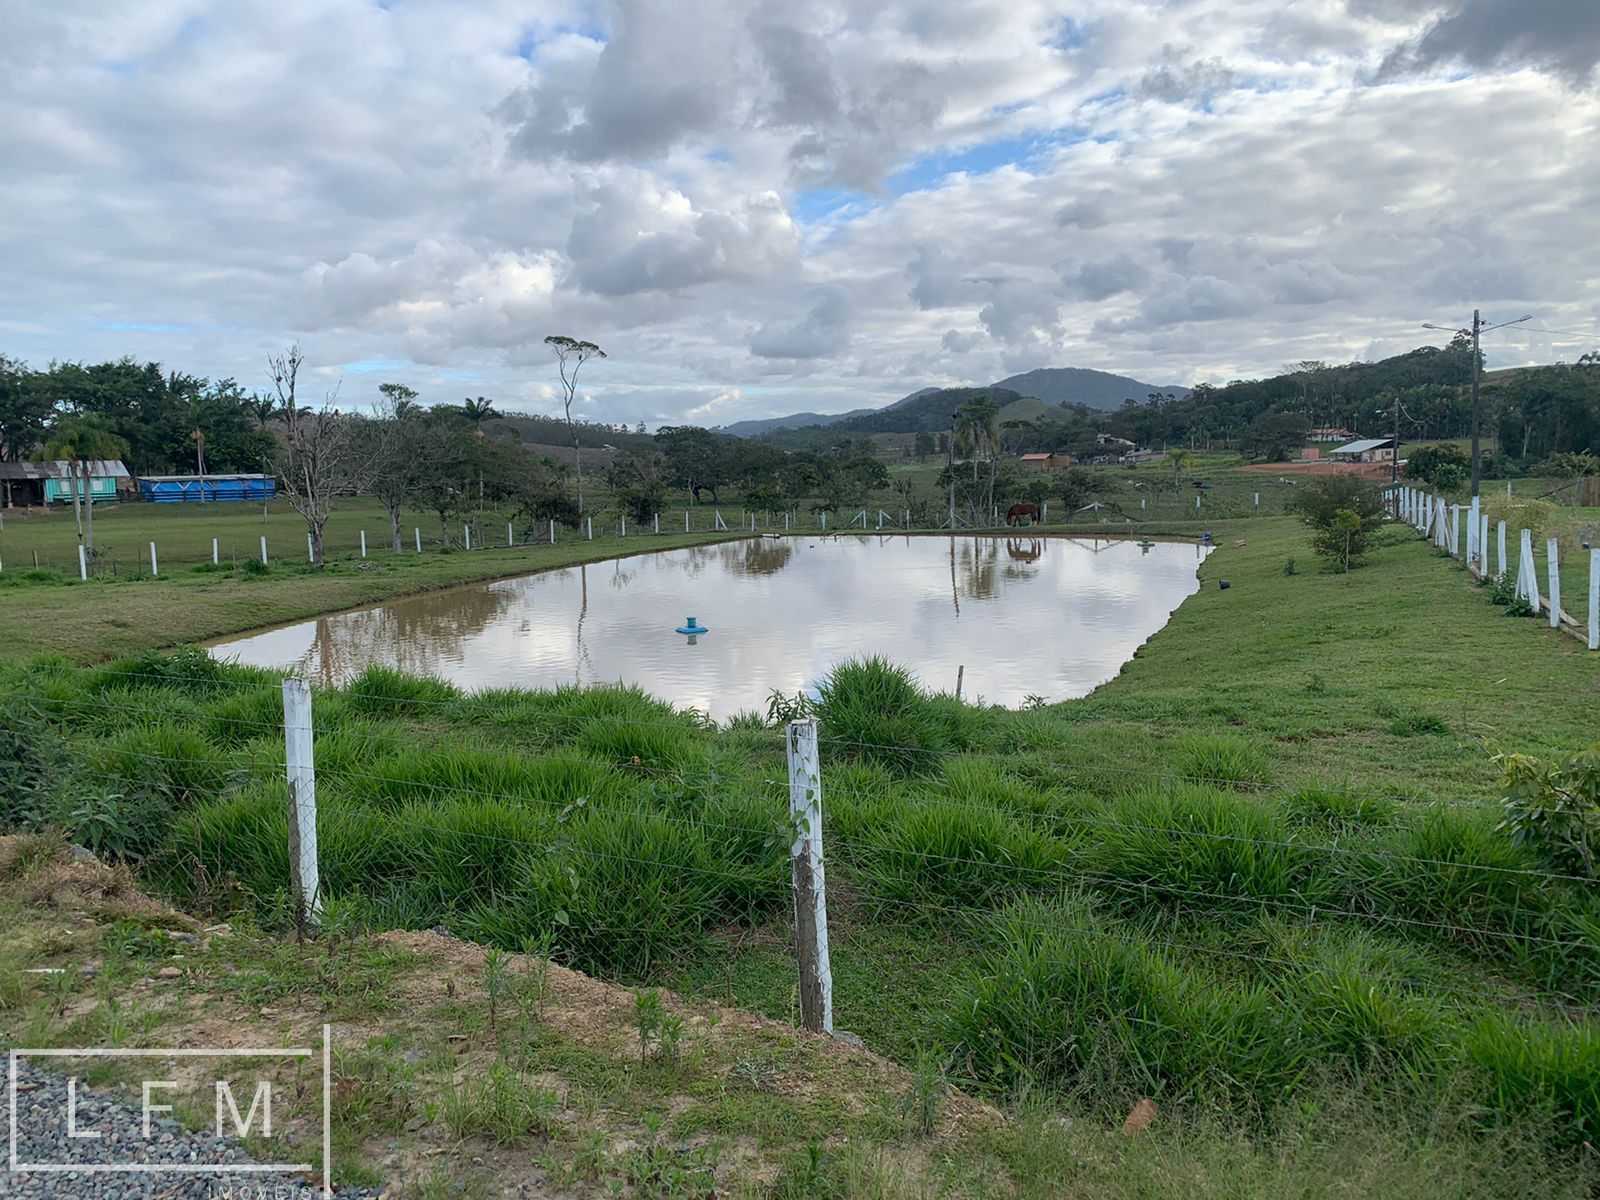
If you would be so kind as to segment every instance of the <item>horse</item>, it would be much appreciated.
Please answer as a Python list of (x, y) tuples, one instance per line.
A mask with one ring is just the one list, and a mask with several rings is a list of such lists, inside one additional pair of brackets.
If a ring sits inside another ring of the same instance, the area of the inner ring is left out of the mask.
[(1006, 513), (1006, 526), (1016, 526), (1024, 516), (1032, 523), (1037, 523), (1040, 519), (1040, 505), (1032, 503), (1018, 503), (1011, 506)]

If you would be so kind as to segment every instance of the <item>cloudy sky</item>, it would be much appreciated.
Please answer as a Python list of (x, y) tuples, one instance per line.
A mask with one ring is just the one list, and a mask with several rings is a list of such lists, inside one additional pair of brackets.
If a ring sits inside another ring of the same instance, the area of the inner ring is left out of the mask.
[(484, 393), (515, 409), (549, 409), (555, 373), (541, 338), (559, 332), (597, 340), (612, 356), (586, 369), (585, 413), (597, 419), (715, 423), (806, 408), (830, 410), (885, 403), (926, 384), (983, 382), (1041, 365), (1093, 366), (1172, 384), (1269, 373), (1291, 359), (1381, 357), (1427, 340), (1419, 323), (1534, 315), (1528, 327), (1490, 335), (1490, 365), (1573, 358), (1600, 343), (1600, 5), (1591, 0), (897, 0), (617, 0), (596, 5), (514, 0), (146, 0), (127, 5), (63, 0), (0, 5), (0, 352), (35, 362), (130, 355), (261, 386), (266, 353), (299, 339), (325, 385), (360, 403), (384, 380), (405, 380), (434, 402)]

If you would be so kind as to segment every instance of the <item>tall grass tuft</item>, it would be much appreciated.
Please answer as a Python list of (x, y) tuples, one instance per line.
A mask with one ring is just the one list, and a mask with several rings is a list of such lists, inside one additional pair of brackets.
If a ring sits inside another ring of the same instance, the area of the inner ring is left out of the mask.
[(943, 703), (925, 692), (906, 669), (877, 656), (847, 660), (835, 666), (818, 687), (817, 712), (821, 719), (824, 740), (837, 744), (843, 753), (875, 761), (900, 775), (937, 771), (941, 754), (964, 746), (964, 708), (953, 700)]
[(1247, 788), (1256, 786), (1269, 779), (1270, 759), (1264, 747), (1253, 740), (1226, 734), (1201, 733), (1184, 735), (1173, 744), (1173, 766), (1179, 775), (1193, 781), (1220, 786)]
[(454, 702), (461, 698), (460, 690), (448, 683), (428, 676), (416, 676), (378, 665), (370, 665), (342, 690), (352, 710), (367, 716), (430, 719), (436, 715), (436, 707)]

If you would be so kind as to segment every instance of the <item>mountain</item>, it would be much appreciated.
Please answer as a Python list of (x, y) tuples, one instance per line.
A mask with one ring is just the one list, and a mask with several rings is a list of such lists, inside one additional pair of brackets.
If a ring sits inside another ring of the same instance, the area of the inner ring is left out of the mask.
[(834, 414), (822, 414), (811, 412), (796, 413), (781, 417), (761, 419), (750, 419), (715, 428), (715, 432), (740, 437), (752, 437), (779, 429), (824, 426), (830, 426), (840, 422), (875, 413), (892, 411), (916, 400), (930, 392), (938, 390), (930, 387), (921, 389), (880, 409), (862, 408)]
[(1015, 391), (1024, 396), (1036, 397), (1051, 404), (1081, 404), (1095, 409), (1108, 410), (1119, 408), (1124, 400), (1131, 398), (1143, 403), (1151, 392), (1175, 393), (1180, 397), (1187, 395), (1190, 389), (1184, 386), (1147, 384), (1132, 378), (1098, 370), (1070, 368), (1040, 368), (998, 381), (994, 386)]
[(934, 433), (949, 430), (952, 425), (952, 415), (962, 404), (986, 396), (1001, 410), (1022, 400), (1021, 395), (1009, 389), (994, 387), (925, 389), (887, 407), (833, 422), (829, 428), (842, 432), (871, 434), (888, 433)]

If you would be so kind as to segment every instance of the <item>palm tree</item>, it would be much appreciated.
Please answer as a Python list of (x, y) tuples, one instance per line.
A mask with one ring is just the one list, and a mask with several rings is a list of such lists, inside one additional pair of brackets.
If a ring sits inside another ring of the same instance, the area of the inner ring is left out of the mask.
[(1174, 467), (1174, 483), (1176, 484), (1181, 473), (1192, 465), (1194, 461), (1194, 456), (1192, 452), (1186, 449), (1169, 449), (1166, 454), (1166, 459)]
[(989, 397), (981, 396), (963, 404), (956, 414), (956, 444), (963, 452), (972, 454), (972, 481), (977, 482), (978, 455), (986, 450), (990, 460), (988, 507), (993, 508), (993, 493), (1000, 436), (997, 407)]
[(482, 432), (482, 423), (487, 420), (500, 418), (502, 414), (496, 410), (492, 401), (479, 395), (476, 399), (468, 398), (463, 400), (462, 410), (465, 415), (473, 424), (476, 432), (481, 436)]
[(257, 422), (258, 428), (265, 428), (266, 424), (279, 412), (279, 405), (274, 397), (262, 394), (255, 394), (245, 398), (242, 402), (242, 406)]
[[(59, 424), (43, 450), (43, 457), (48, 460), (67, 460), (71, 465), (71, 485), (75, 514), (79, 522), (79, 533), (86, 551), (92, 555), (94, 551), (93, 528), (93, 499), (89, 489), (90, 463), (99, 460), (119, 458), (127, 454), (130, 446), (126, 440), (113, 432), (103, 417), (97, 414), (85, 414), (66, 418)], [(80, 487), (82, 492), (82, 508), (80, 516)]]

